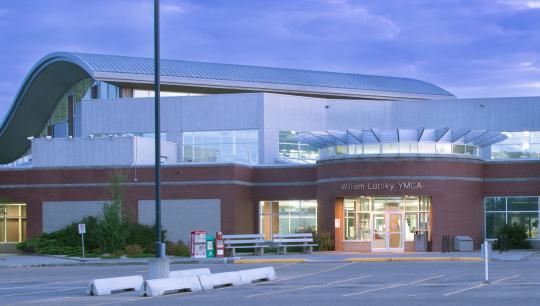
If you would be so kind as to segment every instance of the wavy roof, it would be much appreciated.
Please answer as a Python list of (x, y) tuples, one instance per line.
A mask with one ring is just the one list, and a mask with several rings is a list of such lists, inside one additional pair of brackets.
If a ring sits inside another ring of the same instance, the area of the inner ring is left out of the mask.
[[(161, 70), (162, 83), (172, 88), (177, 87), (203, 88), (225, 92), (267, 92), (335, 98), (378, 99), (444, 99), (455, 98), (451, 93), (435, 85), (416, 79), (343, 73), (224, 64), (162, 59)], [(61, 52), (48, 55), (41, 59), (29, 72), (15, 98), (13, 103), (0, 128), (0, 163), (7, 163), (16, 159), (29, 149), (31, 143), (25, 138), (37, 135), (46, 123), (57, 102), (69, 87), (82, 79), (90, 77), (94, 79), (118, 83), (145, 84), (149, 85), (153, 83), (153, 59), (133, 57)]]

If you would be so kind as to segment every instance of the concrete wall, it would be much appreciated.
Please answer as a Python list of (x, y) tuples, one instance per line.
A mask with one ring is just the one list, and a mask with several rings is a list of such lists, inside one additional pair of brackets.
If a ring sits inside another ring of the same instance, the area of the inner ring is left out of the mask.
[[(209, 234), (214, 235), (216, 231), (221, 231), (221, 205), (219, 199), (186, 199), (182, 200), (162, 200), (162, 227), (167, 230), (167, 240), (174, 241), (182, 240), (189, 245), (190, 241), (190, 233), (194, 230), (206, 230)], [(138, 223), (151, 225), (155, 224), (155, 202), (152, 200), (142, 200), (138, 202)]]
[(42, 232), (47, 233), (59, 230), (73, 222), (78, 221), (87, 216), (98, 216), (102, 211), (103, 206), (105, 202), (103, 201), (45, 201), (43, 204), (42, 226), (43, 226)]
[[(155, 143), (154, 139), (142, 137), (134, 137), (133, 142), (134, 149), (133, 164), (140, 165), (149, 165), (155, 163)], [(166, 164), (171, 163), (177, 163), (177, 147), (176, 143), (163, 141), (161, 144), (161, 150), (160, 155), (166, 159), (161, 161)]]
[[(32, 140), (32, 162), (34, 167), (53, 167), (76, 166), (95, 166), (106, 165), (110, 166), (119, 165), (141, 165), (154, 163), (154, 139), (139, 137), (107, 137), (105, 138), (75, 138), (71, 139), (59, 138), (45, 139), (41, 138)], [(161, 155), (166, 157), (167, 163), (176, 163), (177, 159), (176, 144), (168, 142), (163, 142), (161, 146)]]
[[(174, 97), (162, 97), (161, 102), (162, 116), (161, 114), (162, 132), (167, 132), (167, 140), (178, 144), (178, 160), (182, 160), (182, 141), (181, 136), (184, 131), (250, 129), (258, 129), (262, 121), (259, 106), (262, 100), (262, 94), (256, 93), (232, 94)], [(90, 134), (144, 133), (154, 131), (153, 119), (154, 109), (153, 98), (135, 98), (131, 99), (97, 100), (86, 100), (82, 102), (82, 136), (86, 137)]]

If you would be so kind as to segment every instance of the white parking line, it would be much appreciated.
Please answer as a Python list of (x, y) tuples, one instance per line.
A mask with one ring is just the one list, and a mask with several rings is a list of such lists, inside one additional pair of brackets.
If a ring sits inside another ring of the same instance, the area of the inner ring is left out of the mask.
[(245, 297), (247, 298), (268, 295), (287, 292), (298, 291), (303, 290), (320, 287), (326, 287), (341, 283), (350, 281), (369, 277), (371, 275), (367, 275), (359, 277), (358, 277), (337, 281), (332, 282), (325, 284), (323, 284), (311, 285), (298, 288), (287, 289), (268, 292), (257, 294), (249, 295)]
[[(481, 283), (475, 286), (451, 292), (444, 294), (444, 296), (448, 296), (464, 292), (479, 288), (486, 286), (489, 283)], [(514, 275), (512, 276), (506, 277), (492, 282), (491, 284), (495, 284), (503, 281), (506, 280), (518, 277), (520, 275)]]
[(276, 282), (294, 279), (302, 278), (328, 272), (340, 269), (353, 264), (355, 263), (348, 263), (339, 266), (323, 270), (311, 273), (304, 274), (296, 276), (294, 276), (286, 278), (281, 278), (273, 281), (271, 282)]
[(277, 269), (289, 266), (298, 264), (299, 263), (294, 263), (295, 262), (291, 263), (288, 263), (279, 265), (274, 267), (274, 269)]
[(41, 293), (59, 292), (83, 289), (84, 289), (88, 288), (86, 286), (84, 287), (77, 287), (69, 288), (54, 290), (37, 291), (31, 292), (18, 293), (14, 294), (5, 295), (1, 295), (0, 298), (2, 297), (6, 297), (19, 296), (36, 294)]
[(89, 281), (71, 281), (69, 282), (60, 282), (44, 283), (29, 285), (13, 287), (4, 288), (0, 288), (0, 290), (7, 290), (18, 289), (27, 288), (38, 287), (54, 285), (68, 284), (85, 283), (89, 283)]
[(440, 278), (446, 275), (442, 274), (440, 275), (428, 278), (415, 281), (408, 283), (410, 285), (426, 281), (434, 279)]
[(373, 292), (385, 290), (395, 288), (409, 285), (413, 285), (419, 283), (443, 277), (445, 275), (443, 274), (427, 278), (409, 282), (407, 283), (400, 283), (392, 285), (385, 287), (378, 288), (366, 290), (364, 291), (347, 294), (343, 295), (343, 297), (347, 297), (352, 296), (363, 294)]

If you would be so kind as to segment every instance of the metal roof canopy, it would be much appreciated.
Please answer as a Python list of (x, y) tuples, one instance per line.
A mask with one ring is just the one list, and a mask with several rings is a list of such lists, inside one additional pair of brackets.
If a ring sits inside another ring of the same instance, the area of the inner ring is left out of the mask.
[(444, 128), (436, 129), (418, 128), (420, 129), (366, 129), (362, 130), (348, 129), (344, 131), (329, 130), (325, 131), (299, 132), (296, 137), (300, 141), (311, 145), (318, 148), (341, 145), (367, 144), (384, 143), (441, 143), (464, 144), (482, 147), (488, 146), (504, 140), (508, 137), (498, 131), (462, 129), (453, 130), (448, 127)]

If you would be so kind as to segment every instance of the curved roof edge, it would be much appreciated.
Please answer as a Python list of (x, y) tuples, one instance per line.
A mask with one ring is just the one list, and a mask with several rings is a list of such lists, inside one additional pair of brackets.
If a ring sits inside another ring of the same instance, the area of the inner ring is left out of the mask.
[(93, 77), (94, 71), (83, 61), (70, 53), (53, 53), (44, 57), (35, 64), (26, 76), (17, 93), (11, 106), (0, 125), (0, 148), (10, 148), (6, 150), (0, 150), (0, 163), (8, 163), (14, 161), (26, 152), (31, 147), (27, 137), (38, 135), (45, 124), (50, 114), (56, 106), (57, 102), (69, 87), (84, 78)]

